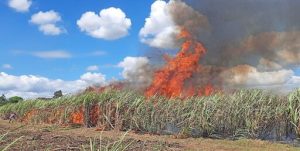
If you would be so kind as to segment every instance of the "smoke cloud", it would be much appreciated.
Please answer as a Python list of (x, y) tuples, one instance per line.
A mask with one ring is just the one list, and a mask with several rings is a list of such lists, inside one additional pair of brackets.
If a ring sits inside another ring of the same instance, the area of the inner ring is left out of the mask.
[(152, 79), (152, 72), (153, 70), (149, 62), (148, 58), (144, 57), (125, 57), (123, 61), (118, 64), (119, 67), (123, 68), (123, 69), (122, 75), (123, 77), (129, 85), (127, 86), (139, 89), (142, 89), (146, 87), (151, 83)]
[(207, 49), (207, 53), (200, 61), (203, 66), (203, 70), (199, 73), (195, 74), (192, 81), (200, 84), (204, 81), (210, 80), (217, 85), (229, 86), (248, 87), (267, 85), (278, 85), (286, 83), (294, 74), (293, 69), (300, 64), (300, 23), (298, 15), (299, 11), (300, 1), (286, 0), (287, 1), (271, 0), (246, 0), (242, 1), (238, 0), (225, 1), (215, 0), (205, 0), (201, 1), (195, 0), (188, 0), (184, 1), (178, 0), (171, 0), (169, 12), (171, 13), (172, 19), (177, 26), (188, 29), (193, 35), (196, 38), (204, 44)]

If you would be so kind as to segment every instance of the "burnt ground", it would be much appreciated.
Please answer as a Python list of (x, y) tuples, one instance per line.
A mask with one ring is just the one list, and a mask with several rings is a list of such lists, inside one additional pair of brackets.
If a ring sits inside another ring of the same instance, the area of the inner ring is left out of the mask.
[(164, 135), (164, 136), (145, 134), (139, 134), (132, 132), (128, 132), (121, 143), (118, 142), (125, 132), (113, 131), (105, 131), (101, 132), (94, 128), (80, 128), (64, 127), (52, 125), (26, 125), (19, 123), (8, 123), (8, 121), (0, 120), (0, 135), (2, 136), (7, 133), (0, 142), (0, 150), (15, 140), (21, 138), (7, 150), (17, 151), (21, 150), (28, 151), (38, 150), (61, 151), (69, 150), (72, 151), (83, 150), (85, 149), (90, 151), (90, 144), (91, 139), (97, 149), (101, 146), (103, 150), (107, 147), (119, 146), (123, 145), (125, 146), (129, 144), (129, 147), (125, 150), (135, 150), (139, 151), (150, 150), (195, 150), (220, 151), (261, 150), (272, 151), (295, 150), (300, 150), (300, 148), (297, 148), (290, 145), (257, 140), (248, 140), (246, 139), (234, 141), (230, 140), (221, 140), (197, 138), (178, 139), (178, 137)]

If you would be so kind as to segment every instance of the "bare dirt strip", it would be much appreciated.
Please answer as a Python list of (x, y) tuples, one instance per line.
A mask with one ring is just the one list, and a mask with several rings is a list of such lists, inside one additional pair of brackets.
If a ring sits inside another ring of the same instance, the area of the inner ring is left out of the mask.
[[(113, 131), (105, 131), (101, 132), (94, 128), (77, 128), (65, 127), (50, 125), (26, 125), (19, 123), (8, 123), (8, 121), (0, 120), (0, 134), (2, 135), (8, 133), (0, 142), (0, 150), (2, 149), (16, 139), (22, 137), (7, 150), (15, 151), (19, 150), (28, 151), (38, 150), (39, 151), (49, 150), (50, 151), (54, 150), (59, 151), (73, 150), (75, 151), (84, 149), (89, 150), (90, 146), (90, 139), (94, 142), (97, 147), (101, 146), (104, 147), (108, 146), (119, 140), (123, 136), (125, 132)], [(193, 138), (179, 139), (175, 136), (159, 135), (141, 134), (133, 132), (128, 132), (123, 142), (124, 145), (131, 144), (126, 150), (136, 150), (140, 151), (149, 150), (190, 150), (213, 151), (247, 151), (251, 150), (255, 151), (259, 150), (266, 151), (283, 151), (288, 150), (293, 151), (300, 150), (300, 148), (294, 147), (292, 145), (269, 142), (267, 141), (242, 139), (234, 141), (230, 140), (223, 140), (200, 138)]]

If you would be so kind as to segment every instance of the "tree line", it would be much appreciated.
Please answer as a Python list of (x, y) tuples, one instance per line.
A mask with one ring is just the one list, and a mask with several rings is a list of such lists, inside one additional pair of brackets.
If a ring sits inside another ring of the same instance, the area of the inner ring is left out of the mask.
[[(2, 95), (0, 98), (0, 106), (5, 105), (3, 104), (13, 103), (17, 103), (21, 101), (25, 101), (24, 100), (23, 98), (19, 96), (15, 96), (8, 98), (3, 94)], [(50, 100), (54, 98), (58, 98), (63, 96), (63, 94), (61, 90), (54, 92), (54, 96), (51, 98), (38, 98), (36, 99), (45, 100)]]
[(3, 105), (9, 103), (17, 103), (24, 100), (23, 98), (19, 96), (15, 96), (8, 98), (3, 94), (2, 95), (0, 98), (0, 105)]

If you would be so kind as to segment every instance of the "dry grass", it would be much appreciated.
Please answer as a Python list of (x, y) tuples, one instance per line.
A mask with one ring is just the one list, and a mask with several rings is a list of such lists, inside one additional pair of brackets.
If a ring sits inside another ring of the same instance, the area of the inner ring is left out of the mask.
[(38, 123), (42, 123), (46, 121), (50, 114), (63, 108), (63, 113), (58, 115), (58, 124), (68, 123), (69, 115), (81, 106), (87, 108), (95, 104), (99, 106), (101, 112), (97, 124), (108, 129), (131, 130), (142, 132), (159, 133), (159, 134), (174, 133), (184, 136), (202, 137), (243, 138), (276, 139), (279, 140), (284, 138), (287, 134), (296, 136), (299, 132), (300, 98), (300, 91), (296, 91), (286, 96), (280, 96), (260, 90), (252, 89), (254, 90), (241, 90), (231, 94), (215, 94), (211, 96), (203, 97), (192, 97), (183, 101), (179, 99), (169, 99), (159, 96), (155, 96), (147, 100), (145, 97), (134, 92), (113, 90), (107, 90), (100, 94), (92, 93), (88, 93), (72, 96), (67, 96), (49, 101), (37, 100), (29, 100), (14, 104), (8, 104), (0, 107), (0, 113), (3, 115), (11, 112), (15, 112), (22, 117), (28, 112), (34, 110), (40, 111), (32, 117), (30, 122)]

